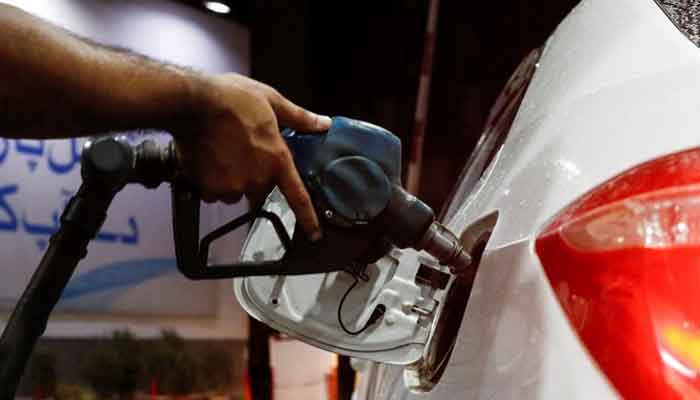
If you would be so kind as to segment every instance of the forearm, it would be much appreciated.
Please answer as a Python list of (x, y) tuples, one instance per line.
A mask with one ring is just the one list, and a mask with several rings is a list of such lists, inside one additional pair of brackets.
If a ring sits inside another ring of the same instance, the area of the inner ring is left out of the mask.
[(0, 5), (0, 123), (0, 136), (47, 138), (87, 135), (103, 132), (136, 129), (168, 129), (173, 126), (180, 126), (193, 116), (204, 81), (195, 73), (178, 67), (163, 65), (141, 56), (89, 43), (11, 6)]

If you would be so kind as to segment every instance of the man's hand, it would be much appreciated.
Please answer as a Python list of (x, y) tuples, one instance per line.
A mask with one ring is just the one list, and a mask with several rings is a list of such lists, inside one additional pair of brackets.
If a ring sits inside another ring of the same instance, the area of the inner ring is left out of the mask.
[(176, 141), (178, 154), (186, 171), (197, 184), (205, 201), (222, 201), (233, 203), (245, 195), (251, 200), (261, 200), (276, 184), (282, 190), (302, 227), (312, 240), (317, 240), (321, 235), (319, 224), (309, 196), (297, 172), (290, 152), (279, 131), (279, 124), (305, 132), (316, 132), (330, 129), (330, 118), (312, 113), (292, 103), (269, 86), (237, 74), (227, 74), (205, 78), (205, 83), (200, 91), (202, 103), (194, 107), (202, 111), (191, 126), (172, 128)]
[(122, 50), (105, 47), (74, 36), (16, 8), (0, 3), (0, 123), (4, 135), (15, 137), (50, 138), (139, 129), (167, 130), (173, 133), (186, 171), (200, 187), (206, 200), (235, 202), (244, 194), (254, 200), (260, 199), (276, 184), (282, 190), (302, 227), (312, 239), (320, 237), (319, 225), (309, 197), (295, 168), (290, 153), (279, 132), (278, 124), (308, 132), (328, 130), (331, 119), (313, 114), (293, 104), (268, 86), (236, 74), (213, 76), (202, 75), (179, 67), (160, 63), (143, 56)]

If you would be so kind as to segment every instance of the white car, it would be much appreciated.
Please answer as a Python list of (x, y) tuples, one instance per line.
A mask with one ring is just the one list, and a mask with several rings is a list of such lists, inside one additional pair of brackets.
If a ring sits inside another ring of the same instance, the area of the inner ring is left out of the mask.
[[(535, 51), (522, 63), (495, 106), (477, 148), (468, 160), (443, 222), (460, 237), (477, 261), (477, 274), (456, 279), (425, 255), (409, 250), (395, 250), (369, 268), (369, 280), (351, 291), (352, 277), (342, 272), (323, 275), (248, 278), (235, 281), (236, 296), (250, 314), (277, 329), (323, 349), (371, 361), (363, 371), (359, 399), (598, 399), (621, 398), (677, 399), (700, 398), (700, 147), (700, 57), (700, 1), (680, 0), (583, 0), (556, 30), (541, 51)], [(243, 259), (278, 258), (283, 252), (268, 222), (257, 222), (247, 239)], [(273, 194), (265, 207), (282, 215), (289, 230), (294, 218), (281, 196)], [(351, 334), (338, 323), (340, 317), (353, 330), (365, 326), (379, 304), (386, 309), (380, 321), (360, 333)]]

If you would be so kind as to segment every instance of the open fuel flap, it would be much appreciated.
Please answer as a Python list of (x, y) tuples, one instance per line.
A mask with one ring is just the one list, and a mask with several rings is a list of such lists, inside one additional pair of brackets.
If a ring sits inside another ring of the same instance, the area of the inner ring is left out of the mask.
[[(362, 271), (341, 271), (322, 274), (291, 276), (258, 276), (236, 279), (233, 287), (241, 305), (250, 315), (274, 328), (315, 346), (332, 352), (378, 362), (401, 365), (411, 365), (414, 371), (430, 369), (429, 363), (436, 364), (435, 356), (425, 353), (432, 348), (429, 344), (440, 320), (441, 303), (446, 297), (456, 278), (448, 273), (448, 269), (438, 265), (431, 257), (410, 249), (404, 250), (394, 249)], [(241, 261), (260, 261), (281, 259), (285, 251), (271, 223), (263, 218), (254, 222), (244, 246)], [(278, 215), (291, 237), (295, 224), (294, 215), (281, 194), (275, 189), (262, 207)], [(489, 232), (495, 222), (495, 216), (478, 226), (480, 231)], [(424, 385), (415, 382), (411, 385), (418, 389)], [(455, 331), (443, 333), (450, 336), (457, 337)], [(467, 291), (460, 296), (465, 299), (470, 295)], [(473, 274), (462, 279), (473, 280)], [(471, 289), (471, 281), (465, 286)], [(454, 321), (454, 311), (450, 317)]]

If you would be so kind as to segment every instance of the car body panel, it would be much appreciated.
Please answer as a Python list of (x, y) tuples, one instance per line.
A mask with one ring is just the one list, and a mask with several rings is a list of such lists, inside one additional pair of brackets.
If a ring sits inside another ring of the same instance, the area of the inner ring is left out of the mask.
[(404, 387), (402, 367), (372, 364), (365, 372), (359, 398), (382, 399), (592, 399), (618, 398), (616, 392), (593, 361), (563, 313), (533, 249), (533, 239), (546, 222), (577, 197), (615, 175), (646, 160), (700, 144), (700, 52), (671, 22), (652, 0), (583, 0), (557, 29), (547, 43), (535, 75), (505, 143), (486, 173), (447, 224), (457, 235), (479, 217), (498, 210), (498, 222), (486, 248), (451, 359), (440, 382), (427, 394), (412, 394)]

